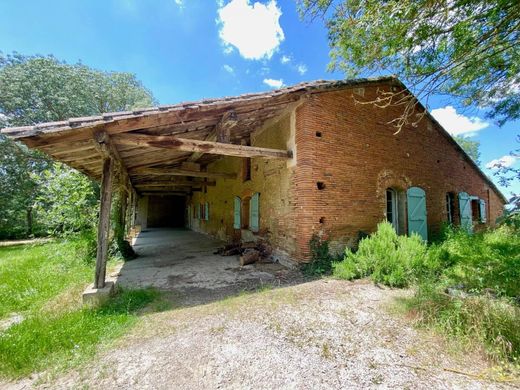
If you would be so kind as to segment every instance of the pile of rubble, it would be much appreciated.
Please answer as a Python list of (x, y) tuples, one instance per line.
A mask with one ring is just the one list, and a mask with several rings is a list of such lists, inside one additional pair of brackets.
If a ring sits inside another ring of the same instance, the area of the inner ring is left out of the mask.
[(270, 245), (263, 241), (258, 241), (256, 242), (232, 243), (218, 249), (214, 254), (219, 254), (223, 256), (229, 256), (240, 255), (240, 265), (242, 266), (258, 262), (272, 262), (271, 256), (272, 252), (272, 249)]

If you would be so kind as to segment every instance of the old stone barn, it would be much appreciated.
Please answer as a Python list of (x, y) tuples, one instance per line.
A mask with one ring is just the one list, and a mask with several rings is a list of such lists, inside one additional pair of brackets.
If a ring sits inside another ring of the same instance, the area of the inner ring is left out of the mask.
[(283, 262), (303, 262), (309, 259), (309, 241), (316, 232), (331, 240), (333, 250), (342, 250), (345, 245), (354, 245), (362, 234), (373, 231), (380, 220), (388, 219), (400, 235), (416, 232), (426, 239), (438, 232), (442, 224), (448, 222), (471, 229), (494, 224), (506, 201), (499, 191), (442, 127), (419, 104), (417, 110), (418, 126), (405, 126), (397, 135), (390, 122), (400, 115), (400, 107), (383, 108), (361, 103), (373, 101), (384, 92), (408, 94), (404, 85), (393, 77), (386, 78), (306, 83), (273, 91), (115, 113), (20, 128), (3, 129), (5, 134), (43, 152), (101, 182), (102, 192), (99, 228), (97, 286), (103, 286), (111, 192), (122, 191), (125, 200), (122, 204), (128, 227), (138, 225), (143, 229), (155, 227), (184, 227), (228, 241), (266, 239), (274, 249), (273, 256)]

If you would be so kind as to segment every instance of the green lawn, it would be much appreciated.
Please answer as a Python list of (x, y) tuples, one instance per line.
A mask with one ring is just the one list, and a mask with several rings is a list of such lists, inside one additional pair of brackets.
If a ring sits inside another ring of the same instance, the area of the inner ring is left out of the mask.
[(92, 356), (100, 345), (121, 335), (137, 320), (139, 311), (158, 298), (158, 292), (151, 290), (134, 290), (122, 291), (103, 307), (95, 309), (81, 306), (81, 292), (93, 277), (94, 264), (91, 255), (91, 245), (86, 238), (76, 238), (37, 245), (28, 245), (0, 248), (0, 321), (5, 320), (15, 313), (22, 315), (24, 319), (21, 323), (13, 325), (0, 334), (0, 377), (14, 378), (26, 376), (34, 372), (50, 369), (62, 370), (80, 363)]

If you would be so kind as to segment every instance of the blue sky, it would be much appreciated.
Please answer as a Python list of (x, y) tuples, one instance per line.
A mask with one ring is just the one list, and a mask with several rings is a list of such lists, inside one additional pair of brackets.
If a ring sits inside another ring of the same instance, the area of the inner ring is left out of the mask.
[[(0, 50), (6, 53), (17, 51), (23, 54), (51, 54), (70, 63), (80, 61), (89, 66), (108, 71), (126, 71), (134, 73), (162, 104), (259, 91), (316, 79), (341, 79), (342, 73), (328, 73), (329, 51), (326, 30), (319, 19), (311, 23), (300, 20), (294, 0), (88, 0), (3, 0), (0, 4)], [(507, 157), (510, 151), (518, 147), (515, 138), (520, 131), (520, 122), (516, 121), (499, 128), (491, 121), (484, 118), (485, 113), (476, 109), (462, 111), (455, 100), (435, 97), (429, 101), (429, 109), (448, 131), (464, 135), (481, 142), (482, 164), (486, 173), (493, 173), (484, 166), (495, 160), (505, 158), (504, 163), (519, 165), (518, 159)], [(503, 190), (507, 196), (511, 191), (520, 192), (520, 183)]]

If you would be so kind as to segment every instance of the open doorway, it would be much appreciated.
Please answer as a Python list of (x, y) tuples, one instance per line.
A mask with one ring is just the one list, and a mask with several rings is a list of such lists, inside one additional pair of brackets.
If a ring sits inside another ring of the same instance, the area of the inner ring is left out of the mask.
[(148, 204), (148, 217), (147, 226), (151, 228), (168, 227), (181, 227), (185, 226), (185, 198), (181, 196), (150, 196)]

